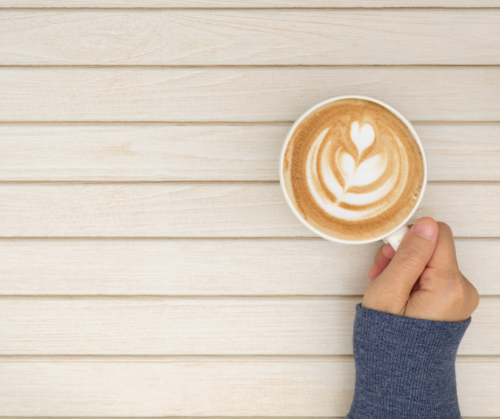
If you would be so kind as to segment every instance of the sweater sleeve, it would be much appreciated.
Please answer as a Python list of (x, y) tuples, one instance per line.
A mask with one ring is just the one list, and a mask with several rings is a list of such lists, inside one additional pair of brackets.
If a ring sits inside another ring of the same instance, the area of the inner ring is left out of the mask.
[(417, 319), (395, 315), (364, 308), (357, 305), (353, 339), (356, 376), (354, 399), (349, 413), (346, 419), (461, 419), (457, 397), (455, 371), (455, 360), (459, 344), (471, 320), (470, 318), (463, 322), (442, 322)]

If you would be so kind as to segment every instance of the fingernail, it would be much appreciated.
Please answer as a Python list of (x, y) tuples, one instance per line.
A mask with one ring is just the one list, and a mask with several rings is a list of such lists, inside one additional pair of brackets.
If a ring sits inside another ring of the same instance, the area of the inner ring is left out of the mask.
[(419, 220), (415, 225), (415, 232), (420, 235), (428, 239), (432, 239), (434, 237), (435, 231), (434, 226), (430, 223), (424, 220)]

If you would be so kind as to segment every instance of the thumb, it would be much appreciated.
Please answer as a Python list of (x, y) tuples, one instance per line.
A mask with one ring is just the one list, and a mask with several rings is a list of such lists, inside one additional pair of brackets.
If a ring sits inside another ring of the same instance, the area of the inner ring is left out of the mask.
[(387, 287), (391, 287), (391, 292), (403, 297), (407, 297), (410, 293), (432, 256), (437, 243), (438, 231), (438, 226), (435, 220), (429, 217), (425, 217), (418, 220), (404, 237), (395, 255), (389, 265), (384, 271), (375, 281), (379, 281), (379, 286), (383, 288)]

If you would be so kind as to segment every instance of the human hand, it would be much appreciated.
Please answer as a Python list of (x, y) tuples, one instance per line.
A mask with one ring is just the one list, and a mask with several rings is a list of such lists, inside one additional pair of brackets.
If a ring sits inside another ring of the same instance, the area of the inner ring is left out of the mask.
[(375, 257), (374, 264), (368, 274), (372, 281), (363, 298), (362, 307), (403, 316), (429, 320), (455, 322), (467, 320), (477, 307), (479, 302), (479, 297), (476, 289), (459, 270), (452, 231), (446, 223), (436, 223), (432, 218), (424, 217), (417, 221), (403, 239), (396, 253), (388, 243), (381, 247)]

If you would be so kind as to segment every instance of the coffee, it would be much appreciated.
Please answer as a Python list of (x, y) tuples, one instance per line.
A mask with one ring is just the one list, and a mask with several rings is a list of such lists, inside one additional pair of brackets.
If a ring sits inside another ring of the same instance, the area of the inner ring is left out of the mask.
[(425, 171), (422, 153), (408, 127), (393, 113), (377, 103), (359, 99), (344, 99), (327, 104), (302, 120), (294, 130), (286, 148), (283, 161), (283, 181), (288, 195), (294, 206), (307, 223), (326, 234), (340, 239), (357, 241), (375, 239), (388, 233), (402, 223), (409, 215), (417, 203), (424, 184)]

